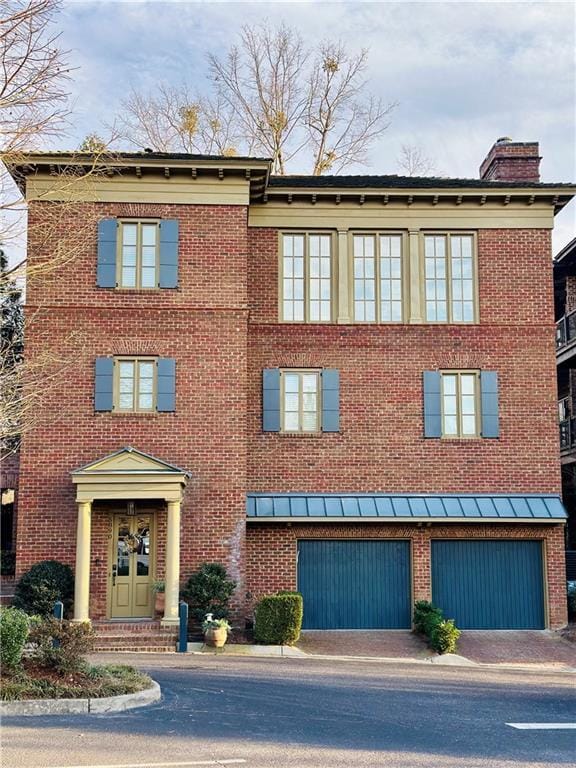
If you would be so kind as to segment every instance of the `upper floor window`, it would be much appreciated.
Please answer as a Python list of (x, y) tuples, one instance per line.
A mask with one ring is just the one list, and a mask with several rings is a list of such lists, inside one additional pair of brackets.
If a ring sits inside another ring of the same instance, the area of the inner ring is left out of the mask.
[(122, 221), (118, 224), (120, 229), (119, 244), (119, 266), (118, 285), (123, 288), (158, 288), (159, 256), (159, 227), (158, 222), (141, 221)]
[(282, 235), (281, 272), (281, 320), (287, 322), (332, 322), (332, 239), (330, 234), (295, 233)]
[(372, 234), (360, 235), (353, 235), (353, 270), (354, 320), (361, 322), (403, 322), (403, 283), (402, 238), (401, 234)]
[(479, 372), (473, 371), (450, 371), (441, 373), (442, 430), (442, 437), (475, 437), (479, 435)]
[(176, 362), (174, 358), (116, 356), (118, 357), (96, 357), (95, 362), (94, 393), (94, 407), (97, 412), (143, 413), (156, 412), (175, 412), (176, 400)]
[(432, 322), (474, 323), (476, 313), (475, 304), (475, 285), (474, 240), (471, 234), (462, 235), (450, 234), (427, 234), (424, 238), (424, 255), (426, 320)]
[(149, 358), (117, 358), (115, 369), (115, 398), (114, 409), (120, 411), (153, 411), (156, 407), (156, 360)]

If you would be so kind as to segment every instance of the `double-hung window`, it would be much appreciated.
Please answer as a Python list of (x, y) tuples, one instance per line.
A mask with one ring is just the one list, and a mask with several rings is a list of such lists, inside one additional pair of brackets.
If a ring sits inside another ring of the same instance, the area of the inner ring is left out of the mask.
[(474, 239), (472, 234), (425, 234), (424, 240), (425, 299), (426, 307), (426, 320), (430, 322), (473, 323), (476, 317)]
[(119, 249), (118, 270), (118, 285), (122, 288), (139, 288), (148, 289), (157, 288), (159, 283), (159, 223), (152, 221), (120, 221), (118, 244)]
[(447, 371), (441, 373), (442, 436), (459, 438), (474, 437), (478, 436), (480, 428), (479, 387), (479, 371)]
[(282, 298), (280, 304), (281, 320), (285, 322), (332, 322), (332, 238), (330, 234), (314, 233), (284, 233), (281, 239), (281, 288)]
[(156, 370), (157, 366), (155, 358), (117, 358), (115, 368), (115, 410), (122, 412), (141, 412), (154, 411), (156, 407)]
[(353, 294), (354, 320), (358, 322), (402, 322), (404, 313), (403, 308), (403, 273), (402, 236), (398, 234), (354, 234), (353, 239)]
[(320, 371), (304, 370), (300, 371), (291, 369), (280, 371), (281, 393), (281, 432), (317, 432), (321, 430), (320, 417), (321, 413), (320, 406)]

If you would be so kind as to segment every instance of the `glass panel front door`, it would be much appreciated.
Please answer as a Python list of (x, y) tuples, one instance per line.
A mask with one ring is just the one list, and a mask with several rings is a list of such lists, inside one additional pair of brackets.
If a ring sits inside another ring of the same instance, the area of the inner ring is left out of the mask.
[(151, 587), (153, 540), (153, 515), (148, 513), (135, 515), (119, 514), (114, 516), (112, 564), (111, 569), (111, 618), (144, 618), (153, 616), (153, 604)]

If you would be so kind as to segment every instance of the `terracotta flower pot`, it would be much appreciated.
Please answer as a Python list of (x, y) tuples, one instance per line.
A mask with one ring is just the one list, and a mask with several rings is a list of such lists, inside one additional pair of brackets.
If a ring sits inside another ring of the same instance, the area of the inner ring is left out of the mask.
[(165, 603), (165, 592), (155, 592), (155, 613), (158, 615), (164, 615)]
[(224, 646), (227, 640), (227, 632), (226, 628), (223, 627), (219, 628), (213, 628), (206, 630), (205, 635), (205, 641), (206, 645), (210, 647), (221, 648)]

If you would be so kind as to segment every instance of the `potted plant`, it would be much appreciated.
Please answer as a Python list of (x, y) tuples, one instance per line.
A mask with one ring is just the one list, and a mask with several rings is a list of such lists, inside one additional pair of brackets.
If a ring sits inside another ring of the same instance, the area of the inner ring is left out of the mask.
[(204, 633), (205, 643), (208, 647), (221, 648), (226, 644), (228, 632), (230, 629), (230, 625), (226, 619), (214, 619), (210, 613), (208, 613), (202, 627)]
[(155, 596), (155, 615), (163, 615), (165, 607), (165, 580), (153, 580), (151, 588)]

